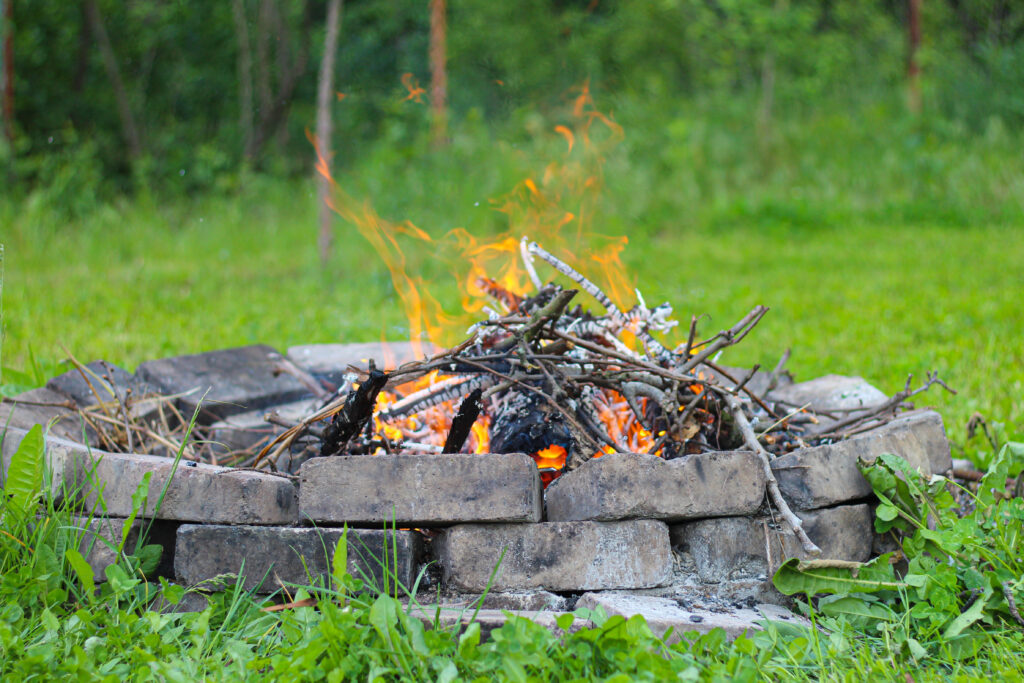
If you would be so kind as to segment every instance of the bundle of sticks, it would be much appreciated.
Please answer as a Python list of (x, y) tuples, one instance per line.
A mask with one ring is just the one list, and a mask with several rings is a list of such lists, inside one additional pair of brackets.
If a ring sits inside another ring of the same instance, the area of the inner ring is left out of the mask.
[[(650, 309), (637, 291), (638, 304), (628, 311), (620, 310), (600, 288), (573, 267), (524, 237), (519, 252), (536, 292), (531, 297), (520, 296), (487, 279), (478, 283), (495, 302), (484, 309), (489, 317), (473, 325), (463, 343), (422, 360), (407, 363), (390, 372), (352, 369), (347, 382), (321, 408), (270, 442), (256, 458), (256, 464), (270, 467), (302, 437), (318, 442), (320, 455), (410, 452), (462, 453), (477, 419), (489, 419), (490, 453), (536, 453), (556, 446), (565, 456), (555, 469), (574, 470), (592, 458), (611, 453), (646, 453), (670, 459), (707, 451), (749, 449), (759, 455), (771, 501), (811, 554), (819, 552), (781, 496), (770, 466), (770, 459), (791, 449), (842, 437), (894, 415), (909, 397), (941, 381), (931, 373), (924, 387), (913, 390), (909, 386), (877, 410), (857, 411), (811, 439), (804, 430), (815, 419), (800, 408), (767, 401), (747, 386), (759, 367), (740, 375), (716, 364), (718, 353), (742, 341), (769, 311), (757, 305), (732, 326), (704, 339), (698, 339), (697, 318), (692, 317), (686, 341), (670, 349), (654, 336), (675, 326), (668, 303)], [(381, 429), (386, 424), (416, 425), (416, 417), (442, 404), (451, 405), (449, 426), (442, 445), (414, 439), (418, 429)], [(432, 384), (383, 405), (380, 394), (430, 373), (440, 377)], [(539, 260), (573, 283), (571, 288), (542, 281), (535, 268)], [(594, 299), (603, 310), (595, 315), (576, 302), (582, 293)], [(768, 386), (782, 373), (785, 357), (771, 374)]]

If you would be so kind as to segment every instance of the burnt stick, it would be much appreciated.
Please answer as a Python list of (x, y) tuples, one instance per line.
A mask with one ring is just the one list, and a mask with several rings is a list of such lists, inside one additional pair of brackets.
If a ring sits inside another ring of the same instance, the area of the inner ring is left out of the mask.
[(321, 452), (321, 456), (332, 455), (341, 451), (355, 435), (359, 433), (372, 417), (377, 398), (388, 379), (388, 374), (378, 370), (373, 370), (367, 379), (354, 392), (350, 392), (341, 411), (334, 415), (331, 422), (324, 430)]
[(777, 481), (770, 464), (770, 455), (759, 442), (753, 429), (743, 410), (743, 405), (738, 398), (725, 390), (718, 389), (719, 394), (725, 402), (745, 443), (759, 458), (766, 479), (769, 498), (792, 529), (803, 547), (804, 551), (814, 556), (821, 555), (821, 549), (810, 540), (803, 528), (802, 521), (793, 512), (783, 497)]
[(683, 355), (684, 359), (689, 357), (694, 346), (695, 338), (697, 330), (698, 317), (692, 314), (690, 327), (687, 341)]
[(494, 351), (503, 351), (513, 347), (517, 344), (517, 338), (521, 338), (527, 341), (531, 341), (549, 320), (558, 318), (567, 305), (575, 296), (579, 290), (562, 290), (548, 303), (531, 316), (530, 321), (524, 325), (511, 337), (500, 342), (494, 346)]
[(442, 452), (448, 454), (458, 453), (462, 448), (471, 432), (473, 426), (481, 411), (480, 401), (482, 393), (481, 388), (476, 388), (463, 400), (453, 420)]

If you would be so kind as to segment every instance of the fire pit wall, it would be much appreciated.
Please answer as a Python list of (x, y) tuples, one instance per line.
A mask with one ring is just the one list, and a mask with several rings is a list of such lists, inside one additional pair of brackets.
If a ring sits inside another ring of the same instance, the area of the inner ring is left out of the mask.
[[(804, 557), (792, 532), (765, 505), (765, 480), (756, 456), (743, 451), (708, 453), (668, 461), (645, 455), (608, 455), (565, 474), (543, 492), (536, 465), (528, 455), (401, 455), (312, 458), (301, 465), (298, 478), (189, 462), (175, 469), (166, 454), (107, 454), (70, 406), (96, 402), (78, 371), (53, 378), (45, 388), (25, 393), (0, 407), (0, 423), (9, 424), (2, 452), (3, 475), (27, 428), (59, 418), (49, 431), (47, 450), (53, 497), (74, 495), (91, 510), (99, 510), (100, 488), (108, 519), (94, 519), (82, 547), (100, 579), (113, 554), (93, 537), (119, 539), (136, 490), (147, 473), (152, 473), (145, 516), (156, 518), (157, 541), (166, 546), (162, 571), (184, 584), (217, 591), (225, 575), (244, 572), (244, 587), (269, 594), (283, 585), (315, 583), (328, 572), (336, 543), (348, 526), (349, 571), (378, 587), (394, 579), (410, 587), (427, 563), (426, 584), (439, 580), (451, 599), (489, 592), (502, 593), (540, 592), (559, 605), (557, 593), (573, 595), (589, 591), (626, 591), (681, 600), (684, 604), (782, 602), (768, 582), (773, 570), (788, 557)], [(144, 362), (135, 374), (90, 366), (109, 377), (117, 392), (155, 390), (165, 395), (180, 394), (178, 409), (189, 415), (205, 394), (199, 418), (233, 449), (264, 437), (269, 429), (262, 416), (270, 409), (299, 418), (313, 405), (306, 385), (281, 369), (288, 362), (318, 378), (336, 382), (347, 366), (382, 354), (378, 344), (296, 346), (285, 356), (264, 345)], [(925, 472), (942, 473), (951, 468), (950, 451), (939, 414), (918, 410), (847, 441), (791, 452), (771, 464), (783, 493), (827, 558), (862, 561), (872, 557), (874, 538), (871, 489), (856, 468), (857, 458), (895, 452)], [(885, 397), (860, 379), (831, 376), (782, 388), (789, 402), (839, 409), (871, 404)], [(410, 350), (399, 343), (388, 347), (402, 359)], [(166, 494), (158, 511), (154, 503), (166, 485)]]

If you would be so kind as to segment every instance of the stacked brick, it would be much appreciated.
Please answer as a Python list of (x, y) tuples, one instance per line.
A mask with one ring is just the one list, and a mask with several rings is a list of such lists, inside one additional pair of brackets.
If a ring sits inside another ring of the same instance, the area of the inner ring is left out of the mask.
[[(660, 589), (663, 595), (678, 595), (683, 588), (725, 586), (731, 582), (764, 581), (783, 560), (804, 553), (789, 529), (764, 506), (766, 480), (754, 454), (740, 451), (693, 455), (669, 461), (651, 456), (617, 454), (590, 461), (542, 490), (536, 466), (527, 455), (396, 455), (313, 458), (303, 464), (298, 478), (196, 463), (178, 464), (161, 456), (105, 453), (82, 444), (91, 437), (70, 407), (94, 400), (71, 374), (0, 408), (0, 424), (10, 423), (2, 450), (2, 474), (27, 427), (59, 418), (46, 443), (54, 497), (73, 496), (92, 512), (105, 511), (110, 520), (94, 520), (96, 535), (118, 539), (143, 477), (150, 477), (148, 502), (139, 517), (157, 517), (173, 551), (173, 572), (182, 583), (216, 589), (226, 575), (241, 574), (244, 587), (269, 594), (283, 586), (317, 583), (328, 573), (343, 525), (348, 527), (349, 572), (377, 586), (394, 579), (410, 587), (426, 562), (436, 561), (448, 588), (467, 593), (546, 590), (565, 593)], [(857, 460), (892, 451), (926, 472), (943, 473), (952, 463), (940, 416), (920, 410), (849, 440), (790, 453), (772, 462), (781, 490), (827, 558), (867, 560), (873, 543), (871, 491), (857, 469)], [(135, 375), (118, 369), (111, 377), (115, 390), (146, 387), (177, 396), (181, 411), (199, 410), (200, 420), (227, 433), (271, 409), (310, 405), (307, 386), (280, 367), (287, 362), (318, 378), (337, 382), (344, 367), (380, 352), (379, 346), (295, 347), (285, 357), (267, 346), (254, 346), (143, 363)], [(833, 409), (851, 409), (877, 399), (877, 392), (857, 378), (822, 378), (784, 388), (789, 402), (803, 404), (808, 395)], [(98, 572), (113, 559), (105, 543), (96, 543), (88, 555)]]

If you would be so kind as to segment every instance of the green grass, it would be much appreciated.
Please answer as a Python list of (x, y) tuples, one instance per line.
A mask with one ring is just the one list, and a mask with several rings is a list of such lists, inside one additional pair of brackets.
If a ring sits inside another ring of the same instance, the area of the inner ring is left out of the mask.
[[(965, 446), (964, 424), (975, 410), (1002, 424), (1006, 436), (1024, 434), (1024, 306), (1019, 265), (1024, 262), (1024, 165), (1020, 134), (995, 124), (973, 132), (948, 122), (902, 119), (883, 103), (840, 114), (828, 109), (779, 119), (770, 135), (759, 137), (742, 106), (612, 102), (627, 137), (606, 159), (603, 199), (594, 207), (593, 229), (631, 238), (622, 260), (649, 302), (671, 301), (680, 320), (702, 314), (706, 334), (728, 326), (757, 303), (773, 309), (753, 334), (721, 358), (723, 363), (773, 365), (787, 347), (794, 351), (789, 367), (800, 380), (827, 373), (861, 374), (888, 393), (901, 389), (907, 374), (937, 370), (959, 395), (930, 391), (918, 403), (939, 408), (955, 445)], [(23, 202), (0, 198), (0, 240), (5, 246), (3, 367), (28, 372), (8, 374), (4, 391), (24, 390), (61, 370), (62, 343), (83, 362), (101, 357), (130, 369), (150, 358), (258, 342), (275, 345), (404, 338), (409, 330), (390, 279), (377, 255), (355, 229), (337, 220), (335, 253), (326, 269), (317, 262), (314, 184), (243, 175), (235, 195), (144, 197), (74, 213), (44, 192)], [(99, 602), (85, 599), (61, 553), (37, 550), (68, 547), (66, 511), (50, 510), (49, 520), (21, 542), (0, 533), (0, 641), (4, 672), (99, 677), (222, 678), (332, 661), (364, 677), (376, 663), (396, 675), (441, 675), (452, 660), (463, 676), (541, 675), (598, 677), (629, 670), (635, 676), (665, 674), (661, 661), (636, 655), (662, 646), (639, 623), (616, 621), (563, 647), (545, 631), (517, 621), (488, 643), (467, 643), (441, 633), (422, 651), (416, 629), (391, 611), (379, 630), (371, 621), (391, 608), (365, 600), (346, 613), (305, 609), (271, 615), (258, 612), (254, 597), (234, 592), (200, 615), (161, 617), (140, 611), (139, 585), (125, 585)], [(565, 140), (549, 131), (558, 117), (525, 116), (502, 129), (504, 142), (473, 116), (455, 126), (453, 144), (440, 152), (400, 135), (369, 147), (338, 174), (342, 186), (392, 220), (409, 219), (436, 237), (459, 225), (484, 236), (509, 228), (488, 203), (562, 153)], [(710, 636), (675, 649), (667, 667), (687, 677), (889, 678), (909, 672), (917, 681), (1022, 676), (1021, 633), (1001, 627), (989, 631), (977, 659), (958, 662), (936, 642), (927, 661), (917, 661), (878, 633), (837, 632), (826, 638), (773, 631), (729, 646)], [(453, 257), (444, 247), (409, 251), (410, 271), (422, 276), (451, 311), (460, 299), (447, 269)], [(966, 443), (967, 454), (984, 458), (985, 446)], [(398, 664), (387, 648), (407, 648)]]

